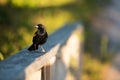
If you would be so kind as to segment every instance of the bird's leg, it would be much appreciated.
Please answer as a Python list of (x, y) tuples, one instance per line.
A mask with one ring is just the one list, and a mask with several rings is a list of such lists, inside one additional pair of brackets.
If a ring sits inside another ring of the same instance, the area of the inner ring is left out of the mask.
[(42, 52), (46, 52), (44, 48), (40, 45), (40, 46), (42, 50)]

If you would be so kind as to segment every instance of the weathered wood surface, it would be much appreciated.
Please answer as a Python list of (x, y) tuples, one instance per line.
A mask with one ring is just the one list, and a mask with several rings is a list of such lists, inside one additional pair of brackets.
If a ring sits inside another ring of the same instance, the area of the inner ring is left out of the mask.
[[(45, 65), (50, 61), (50, 64), (53, 64), (54, 67), (51, 68), (51, 73), (53, 75), (48, 75), (51, 77), (51, 80), (59, 80), (65, 80), (66, 72), (67, 74), (67, 69), (65, 69), (69, 66), (68, 62), (70, 61), (69, 56), (70, 55), (69, 52), (71, 52), (72, 56), (74, 56), (73, 52), (74, 54), (77, 48), (77, 53), (79, 53), (78, 49), (79, 41), (75, 44), (73, 43), (77, 41), (73, 39), (75, 38), (74, 37), (70, 39), (69, 39), (72, 34), (74, 35), (75, 34), (79, 32), (83, 28), (81, 24), (76, 23), (74, 24), (69, 24), (65, 26), (49, 36), (48, 39), (48, 40), (44, 46), (47, 52), (46, 53), (34, 52), (29, 52), (26, 48), (22, 50), (16, 54), (5, 60), (0, 62), (0, 80), (39, 80), (41, 79), (40, 73), (41, 75), (41, 68)], [(59, 63), (62, 61), (63, 67), (58, 68), (60, 64)], [(73, 40), (73, 41), (72, 45), (70, 45), (66, 42), (72, 43), (68, 40)], [(79, 59), (80, 54), (76, 54), (78, 59)], [(66, 48), (66, 46), (71, 46), (68, 48)], [(45, 71), (49, 73), (50, 73), (50, 71)], [(54, 78), (54, 74), (56, 76), (55, 79)], [(62, 72), (62, 76), (59, 76), (61, 74)], [(63, 54), (58, 54), (61, 53)], [(59, 70), (54, 70), (57, 69)], [(55, 72), (58, 71), (57, 73)], [(50, 79), (46, 79), (49, 80), (50, 80)], [(62, 58), (61, 60), (61, 56)], [(57, 61), (56, 59), (57, 57)], [(49, 66), (48, 68), (50, 68)], [(45, 69), (47, 70), (47, 68)], [(78, 36), (77, 37), (78, 39)], [(60, 59), (60, 62), (59, 61)], [(55, 63), (57, 64), (54, 64)], [(79, 66), (79, 63), (78, 64)], [(35, 78), (36, 76), (36, 79)]]

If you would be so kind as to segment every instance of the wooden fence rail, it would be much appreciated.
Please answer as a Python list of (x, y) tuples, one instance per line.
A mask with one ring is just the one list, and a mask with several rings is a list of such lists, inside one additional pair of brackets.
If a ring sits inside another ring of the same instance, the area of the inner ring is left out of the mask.
[(34, 52), (29, 52), (26, 48), (22, 50), (16, 54), (5, 60), (0, 62), (0, 80), (81, 80), (79, 79), (80, 77), (81, 56), (83, 41), (83, 28), (81, 24), (77, 23), (73, 24), (70, 24), (66, 25), (49, 36), (47, 41), (44, 46), (47, 52), (46, 53)]

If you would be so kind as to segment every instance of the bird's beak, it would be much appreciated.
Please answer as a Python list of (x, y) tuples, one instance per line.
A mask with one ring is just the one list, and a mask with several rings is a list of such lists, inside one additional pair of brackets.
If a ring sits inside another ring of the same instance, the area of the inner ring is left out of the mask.
[(36, 28), (38, 28), (38, 26), (33, 26)]

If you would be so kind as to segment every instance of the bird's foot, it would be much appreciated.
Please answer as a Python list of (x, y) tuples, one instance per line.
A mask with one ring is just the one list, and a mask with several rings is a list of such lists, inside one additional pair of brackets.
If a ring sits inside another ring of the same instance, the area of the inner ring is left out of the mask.
[(45, 53), (46, 52), (45, 49), (42, 49), (42, 52)]
[(45, 53), (47, 51), (41, 46), (40, 46), (43, 53)]
[(46, 52), (43, 48), (40, 52), (40, 50), (34, 50), (34, 53), (45, 53)]

